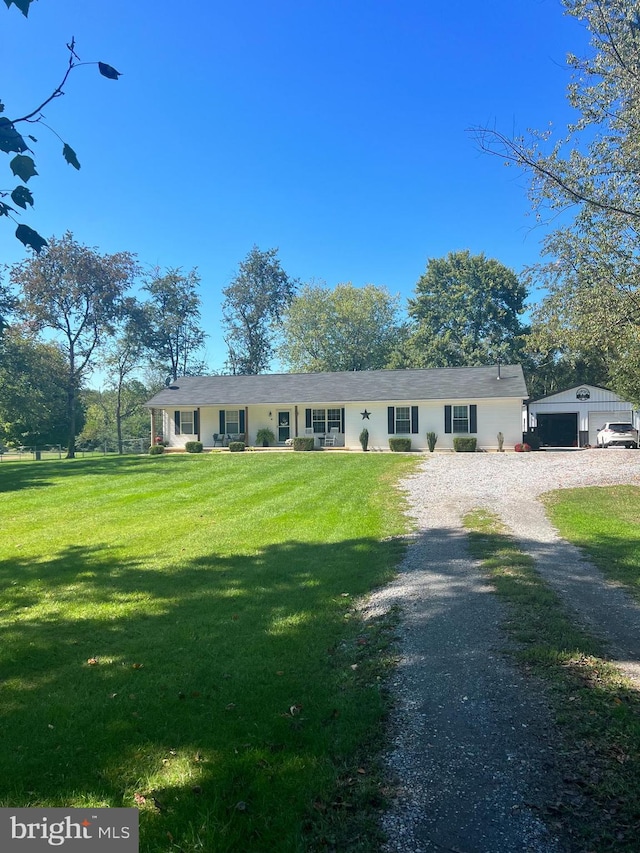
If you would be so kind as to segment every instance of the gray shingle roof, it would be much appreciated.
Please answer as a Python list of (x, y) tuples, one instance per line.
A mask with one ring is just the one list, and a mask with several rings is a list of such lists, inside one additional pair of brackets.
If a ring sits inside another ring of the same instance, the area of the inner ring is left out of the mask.
[(150, 408), (161, 408), (227, 405), (366, 402), (474, 399), (491, 398), (527, 398), (527, 391), (521, 365), (501, 365), (499, 381), (497, 365), (487, 367), (387, 370), (333, 373), (289, 374), (265, 374), (253, 376), (207, 376), (178, 378), (173, 385), (161, 391), (145, 404)]

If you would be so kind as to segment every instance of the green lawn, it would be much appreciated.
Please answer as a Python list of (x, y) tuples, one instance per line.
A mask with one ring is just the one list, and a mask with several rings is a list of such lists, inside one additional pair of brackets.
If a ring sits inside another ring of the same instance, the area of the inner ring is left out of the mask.
[(365, 454), (242, 454), (4, 463), (0, 467), (0, 646), (2, 741), (0, 748), (0, 806), (140, 806), (141, 851), (288, 851), (318, 849), (374, 849), (367, 820), (344, 817), (376, 805), (375, 747), (385, 707), (379, 678), (388, 659), (388, 624), (364, 625), (352, 606), (355, 599), (391, 578), (404, 546), (396, 537), (407, 529), (396, 481), (416, 464), (407, 456)]
[(551, 520), (563, 537), (584, 550), (587, 556), (611, 579), (625, 585), (636, 598), (640, 598), (640, 487), (625, 484), (625, 486), (603, 487), (555, 491), (545, 496), (547, 511)]

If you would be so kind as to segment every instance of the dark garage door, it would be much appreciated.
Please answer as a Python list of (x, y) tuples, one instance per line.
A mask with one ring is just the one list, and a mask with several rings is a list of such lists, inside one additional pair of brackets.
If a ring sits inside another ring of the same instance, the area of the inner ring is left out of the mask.
[(537, 417), (538, 433), (542, 446), (557, 447), (569, 447), (578, 446), (578, 413), (539, 413)]

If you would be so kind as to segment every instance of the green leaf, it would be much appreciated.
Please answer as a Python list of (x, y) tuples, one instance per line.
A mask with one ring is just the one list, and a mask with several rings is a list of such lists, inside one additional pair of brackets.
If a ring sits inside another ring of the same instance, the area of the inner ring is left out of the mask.
[(14, 212), (15, 209), (6, 204), (2, 202), (0, 202), (0, 216), (9, 216), (10, 212)]
[(20, 185), (11, 192), (11, 197), (15, 204), (16, 204), (24, 209), (29, 205), (33, 206), (33, 198), (32, 194), (28, 188)]
[(16, 152), (20, 153), (28, 150), (28, 147), (20, 133), (19, 134), (12, 122), (6, 118), (0, 118), (0, 151), (7, 153), (12, 152)]
[(13, 173), (14, 174), (26, 183), (32, 177), (38, 174), (35, 167), (35, 164), (32, 158), (26, 155), (18, 155), (9, 163)]
[(121, 74), (116, 69), (109, 65), (98, 61), (99, 73), (109, 79), (117, 80)]
[(33, 248), (36, 253), (39, 254), (43, 247), (47, 245), (47, 241), (43, 238), (35, 231), (29, 227), (21, 223), (16, 230), (15, 235), (25, 246)]
[(3, 0), (9, 9), (13, 3), (23, 14), (26, 18), (28, 15), (30, 5), (33, 0)]
[(4, 108), (5, 109), (4, 105), (0, 100), (0, 113), (4, 112)]
[(67, 163), (71, 165), (78, 170), (81, 168), (75, 152), (67, 143), (64, 143), (63, 151), (63, 155), (67, 162)]

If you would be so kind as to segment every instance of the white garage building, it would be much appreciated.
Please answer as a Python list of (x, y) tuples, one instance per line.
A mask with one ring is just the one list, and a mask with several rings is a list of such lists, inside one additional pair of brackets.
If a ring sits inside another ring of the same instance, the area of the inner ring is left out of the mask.
[(597, 431), (608, 421), (626, 422), (633, 423), (637, 429), (640, 425), (640, 413), (634, 410), (632, 404), (623, 400), (615, 393), (607, 389), (590, 385), (581, 385), (537, 399), (528, 401), (525, 405), (524, 422), (524, 431), (530, 430), (536, 432), (540, 438), (542, 447), (583, 447), (588, 445), (595, 446)]

